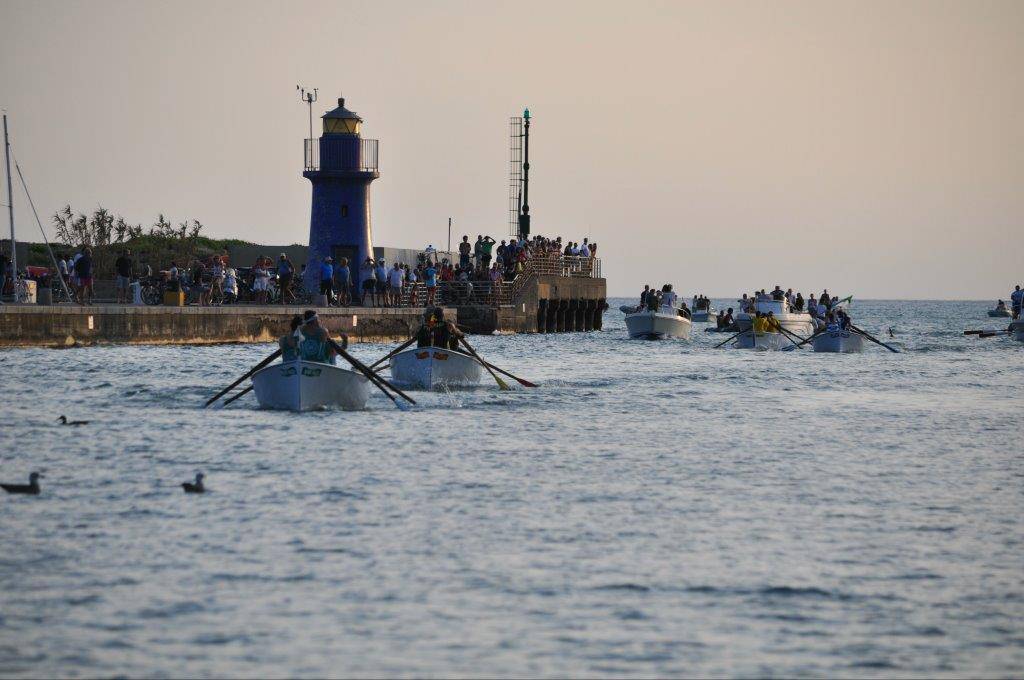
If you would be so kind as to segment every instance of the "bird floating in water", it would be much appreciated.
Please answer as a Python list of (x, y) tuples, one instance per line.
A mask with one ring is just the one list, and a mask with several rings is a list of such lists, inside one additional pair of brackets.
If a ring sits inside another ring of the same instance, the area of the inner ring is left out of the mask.
[(0, 484), (0, 488), (9, 493), (16, 494), (26, 494), (37, 495), (41, 492), (38, 480), (44, 476), (37, 472), (32, 472), (29, 477), (29, 484)]
[(185, 493), (204, 493), (205, 489), (203, 484), (204, 474), (202, 473), (197, 473), (195, 477), (195, 482), (183, 482), (181, 485)]
[(894, 332), (893, 327), (890, 326), (888, 329), (889, 336), (890, 338), (894, 338), (895, 337), (895, 333)]
[(76, 426), (87, 425), (90, 421), (75, 420), (69, 421), (65, 415), (61, 415), (57, 420), (61, 422), (63, 425), (72, 426)]

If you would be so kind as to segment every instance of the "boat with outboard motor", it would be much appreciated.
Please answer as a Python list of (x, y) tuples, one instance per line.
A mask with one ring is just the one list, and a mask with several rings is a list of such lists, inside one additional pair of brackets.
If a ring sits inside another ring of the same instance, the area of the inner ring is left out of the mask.
[(400, 352), (391, 357), (389, 366), (392, 379), (398, 383), (424, 388), (429, 390), (439, 386), (452, 387), (464, 387), (480, 385), (482, 375), (482, 367), (478, 360), (463, 352), (440, 347), (417, 347)]
[(330, 364), (297, 359), (290, 361), (271, 364), (255, 372), (251, 379), (257, 400), (261, 408), (278, 410), (307, 411), (335, 407), (347, 410), (360, 410), (364, 408), (369, 395), (369, 381), (362, 374)]
[(669, 307), (662, 307), (657, 310), (637, 309), (625, 315), (626, 326), (630, 338), (637, 339), (678, 339), (689, 340), (692, 325), (689, 319), (680, 315), (676, 309)]
[(813, 351), (827, 353), (858, 353), (863, 351), (863, 337), (858, 333), (849, 329), (843, 330), (837, 329), (820, 332), (812, 341)]

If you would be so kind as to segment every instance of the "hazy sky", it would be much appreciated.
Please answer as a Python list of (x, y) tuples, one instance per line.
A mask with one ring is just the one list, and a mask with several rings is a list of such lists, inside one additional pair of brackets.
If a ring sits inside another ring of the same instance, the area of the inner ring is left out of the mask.
[[(535, 233), (598, 241), (611, 294), (633, 294), (646, 283), (674, 282), (678, 291), (724, 296), (774, 284), (867, 297), (995, 298), (1024, 278), (1024, 2), (587, 2), (304, 3), (0, 2), (0, 103), (11, 115), (12, 141), (40, 211), (48, 215), (67, 202), (80, 211), (103, 205), (147, 226), (160, 211), (173, 219), (198, 218), (210, 234), (276, 244), (308, 241), (310, 186), (300, 175), (308, 115), (295, 90), (297, 82), (321, 90), (316, 116), (333, 107), (339, 93), (365, 119), (363, 136), (381, 139), (381, 177), (373, 186), (374, 244), (401, 247), (445, 243), (448, 215), (455, 218), (455, 233), (507, 235), (508, 117), (529, 106), (534, 117), (531, 140), (531, 203)], [(15, 198), (20, 236), (39, 240), (24, 199)]]

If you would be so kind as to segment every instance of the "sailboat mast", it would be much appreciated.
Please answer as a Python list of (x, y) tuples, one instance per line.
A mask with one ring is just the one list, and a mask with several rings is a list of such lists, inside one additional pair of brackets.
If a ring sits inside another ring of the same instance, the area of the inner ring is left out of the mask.
[(4, 137), (5, 159), (6, 167), (7, 187), (8, 207), (10, 230), (12, 273), (11, 271), (11, 276), (12, 280), (16, 280), (17, 274), (17, 263), (12, 190), (12, 182), (10, 160), (10, 149), (8, 133), (7, 116), (5, 112), (3, 115)]

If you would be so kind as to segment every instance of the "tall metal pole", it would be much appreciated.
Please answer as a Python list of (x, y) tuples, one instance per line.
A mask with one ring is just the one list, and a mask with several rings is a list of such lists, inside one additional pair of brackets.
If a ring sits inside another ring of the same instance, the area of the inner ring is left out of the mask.
[(10, 147), (8, 133), (7, 117), (6, 111), (3, 116), (5, 158), (6, 167), (7, 187), (8, 207), (10, 230), (12, 273), (11, 274), (12, 281), (17, 279), (17, 262), (15, 232), (12, 189), (12, 183), (10, 159)]
[(522, 188), (523, 186), (521, 212), (519, 220), (519, 234), (520, 238), (528, 238), (530, 231), (530, 220), (528, 200), (529, 151), (529, 142), (530, 114), (529, 109), (525, 109), (523, 117), (524, 119), (524, 155)]
[(451, 252), (451, 235), (452, 219), (450, 216), (448, 219), (448, 238), (447, 249), (449, 256)]

